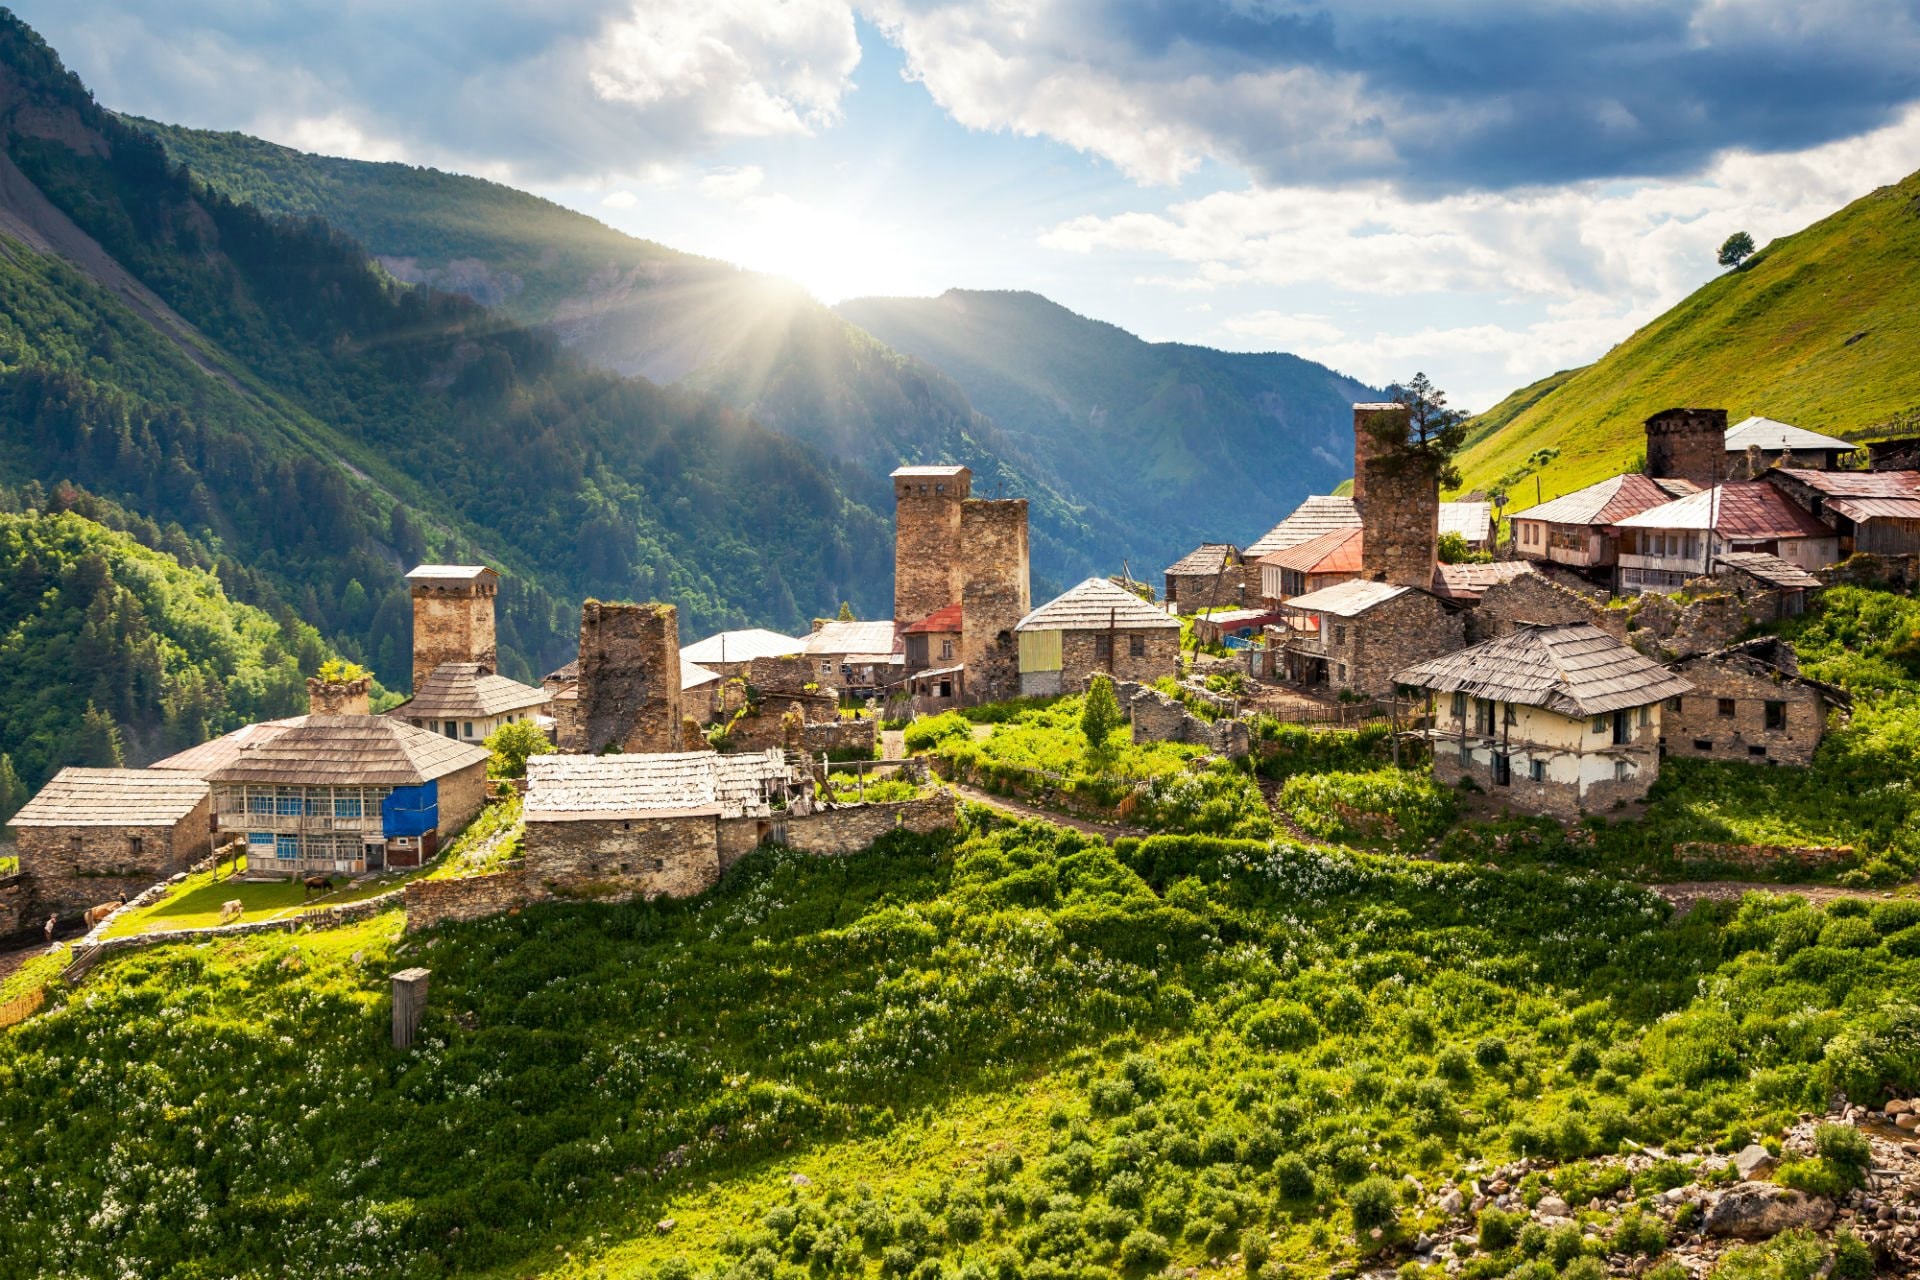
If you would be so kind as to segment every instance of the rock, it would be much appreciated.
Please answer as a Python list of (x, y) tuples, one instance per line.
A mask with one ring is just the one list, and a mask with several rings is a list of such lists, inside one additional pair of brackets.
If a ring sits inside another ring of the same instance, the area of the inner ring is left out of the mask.
[(663, 1218), (656, 1225), (658, 1231), (662, 1234), (670, 1233), (674, 1229), (677, 1224), (675, 1220), (671, 1218)]
[(1887, 1116), (1896, 1116), (1909, 1113), (1914, 1110), (1912, 1102), (1907, 1100), (1895, 1099), (1886, 1104), (1884, 1109)]
[(1536, 1212), (1542, 1217), (1571, 1217), (1571, 1208), (1565, 1200), (1557, 1195), (1549, 1194), (1541, 1198), (1536, 1207)]
[(1823, 1197), (1810, 1197), (1801, 1192), (1766, 1183), (1742, 1182), (1720, 1193), (1707, 1212), (1703, 1226), (1706, 1235), (1754, 1240), (1770, 1238), (1782, 1231), (1797, 1228), (1817, 1229), (1826, 1225), (1834, 1215), (1834, 1204)]
[(1734, 1156), (1734, 1167), (1743, 1181), (1750, 1181), (1768, 1172), (1776, 1166), (1778, 1160), (1764, 1147), (1757, 1143), (1746, 1146)]
[(812, 1181), (806, 1174), (796, 1172), (790, 1176), (790, 1185), (797, 1187), (807, 1187), (812, 1185)]
[(1484, 1195), (1476, 1195), (1472, 1201), (1469, 1207), (1470, 1212), (1476, 1215), (1486, 1208), (1492, 1201)]
[(1456, 1189), (1449, 1191), (1440, 1198), (1437, 1207), (1444, 1214), (1449, 1217), (1459, 1216), (1465, 1208), (1464, 1196)]
[(1909, 1111), (1894, 1118), (1894, 1125), (1903, 1130), (1912, 1131), (1920, 1128), (1920, 1113)]

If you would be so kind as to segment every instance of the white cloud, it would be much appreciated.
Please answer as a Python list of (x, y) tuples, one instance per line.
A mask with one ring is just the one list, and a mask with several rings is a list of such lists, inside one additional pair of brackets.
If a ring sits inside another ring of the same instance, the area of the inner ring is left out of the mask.
[(711, 199), (723, 201), (736, 201), (746, 196), (760, 186), (764, 179), (764, 171), (758, 166), (748, 165), (713, 170), (702, 176), (697, 184), (701, 193)]
[(638, 197), (632, 192), (627, 190), (618, 190), (608, 194), (601, 200), (601, 204), (608, 208), (622, 210), (636, 207), (639, 203)]

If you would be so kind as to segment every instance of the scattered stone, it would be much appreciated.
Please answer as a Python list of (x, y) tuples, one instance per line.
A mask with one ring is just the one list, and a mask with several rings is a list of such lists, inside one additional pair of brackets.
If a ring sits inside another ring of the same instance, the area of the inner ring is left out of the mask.
[(669, 1218), (663, 1218), (656, 1224), (658, 1232), (662, 1234), (670, 1233), (677, 1225), (676, 1220)]
[(796, 1172), (791, 1175), (789, 1180), (791, 1185), (795, 1187), (808, 1187), (812, 1185), (812, 1181), (808, 1176), (803, 1173)]
[(1565, 1200), (1557, 1195), (1549, 1194), (1541, 1198), (1536, 1207), (1537, 1213), (1543, 1217), (1558, 1217), (1563, 1218), (1571, 1216), (1571, 1207)]
[(1772, 1170), (1777, 1165), (1777, 1160), (1764, 1146), (1754, 1143), (1747, 1146), (1734, 1156), (1734, 1166), (1742, 1181), (1751, 1181)]
[(1886, 1114), (1890, 1117), (1908, 1113), (1914, 1109), (1912, 1104), (1909, 1100), (1895, 1099), (1887, 1103), (1884, 1109)]
[(1902, 1130), (1913, 1131), (1920, 1128), (1920, 1113), (1909, 1111), (1894, 1118), (1894, 1124)]
[(1465, 1207), (1465, 1202), (1463, 1196), (1456, 1188), (1448, 1191), (1439, 1201), (1437, 1206), (1442, 1213), (1451, 1218), (1459, 1216)]
[(1768, 1183), (1742, 1182), (1720, 1194), (1709, 1209), (1703, 1225), (1706, 1235), (1755, 1240), (1769, 1238), (1787, 1229), (1824, 1227), (1832, 1218), (1836, 1209), (1832, 1201)]

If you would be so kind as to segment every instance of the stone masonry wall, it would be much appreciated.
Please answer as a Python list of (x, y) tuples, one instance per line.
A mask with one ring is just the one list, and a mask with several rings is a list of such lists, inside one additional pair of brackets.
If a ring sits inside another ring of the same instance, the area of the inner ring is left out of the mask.
[(579, 719), (583, 732), (582, 750), (593, 755), (611, 746), (628, 753), (676, 751), (681, 743), (682, 702), (677, 617), (675, 606), (663, 604), (611, 604), (590, 600), (583, 604), (579, 648)]
[[(1826, 705), (1817, 689), (1788, 677), (1777, 680), (1738, 658), (1716, 659), (1704, 656), (1676, 665), (1676, 672), (1694, 684), (1695, 691), (1681, 696), (1678, 711), (1669, 703), (1662, 717), (1662, 743), (1669, 756), (1808, 765), (1825, 731)], [(1784, 728), (1766, 729), (1765, 703), (1784, 702)], [(1732, 699), (1731, 714), (1721, 714), (1721, 699)]]
[(1715, 651), (1732, 644), (1753, 620), (1741, 599), (1728, 591), (1686, 599), (1655, 593), (1642, 593), (1631, 616), (1628, 641), (1646, 655), (1662, 662)]
[(528, 820), (523, 841), (526, 880), (536, 894), (573, 899), (623, 899), (658, 896), (693, 896), (717, 884), (720, 870), (715, 816), (557, 821)]
[(1439, 498), (1438, 477), (1430, 467), (1389, 457), (1372, 430), (1384, 423), (1403, 436), (1408, 430), (1409, 411), (1401, 405), (1356, 405), (1354, 409), (1355, 463), (1353, 495), (1362, 520), (1362, 578), (1427, 589), (1431, 585), (1437, 553)]
[(417, 691), (439, 665), (446, 662), (477, 663), (490, 672), (496, 668), (495, 586), (482, 580), (451, 587), (419, 582), (412, 585), (413, 619), (413, 689)]
[(1215, 753), (1237, 758), (1246, 756), (1251, 750), (1250, 730), (1244, 721), (1227, 718), (1209, 722), (1196, 715), (1181, 701), (1150, 687), (1130, 681), (1115, 681), (1116, 696), (1128, 715), (1134, 742), (1141, 743), (1165, 741), (1205, 746)]
[(1591, 599), (1532, 572), (1489, 587), (1466, 619), (1466, 641), (1478, 643), (1512, 634), (1519, 622), (1548, 624), (1578, 622), (1592, 623), (1624, 640), (1627, 616), (1620, 610), (1610, 612)]
[(453, 834), (464, 828), (479, 812), (487, 799), (486, 761), (481, 761), (451, 774), (443, 776), (437, 782), (437, 828), (443, 843)]
[(438, 880), (414, 879), (405, 885), (406, 932), (416, 932), (449, 922), (467, 922), (506, 913), (531, 901), (531, 890), (523, 869), (478, 876)]
[(960, 557), (962, 505), (969, 491), (963, 476), (940, 479), (917, 477), (896, 479), (895, 626), (905, 627), (960, 599), (962, 582)]
[(806, 816), (789, 816), (785, 822), (787, 845), (796, 850), (822, 856), (838, 856), (862, 851), (882, 836), (898, 829), (923, 834), (955, 826), (957, 805), (952, 793), (943, 791), (935, 795), (896, 803), (880, 803), (822, 811)]
[(1645, 424), (1647, 475), (1656, 479), (1671, 478), (1687, 479), (1704, 488), (1722, 482), (1732, 466), (1725, 453), (1727, 414), (1724, 409), (1681, 409), (1667, 410), (1647, 420)]
[(820, 692), (825, 689), (815, 659), (802, 655), (754, 658), (746, 667), (746, 681), (753, 689), (763, 694), (774, 693), (789, 695), (806, 693), (808, 684), (816, 686), (815, 692), (831, 701), (831, 694)]
[(993, 701), (1018, 693), (1018, 647), (1013, 628), (1031, 609), (1028, 503), (1025, 499), (993, 500), (970, 499), (962, 504), (960, 553), (962, 624), (960, 655), (966, 669), (966, 686), (969, 697)]
[(310, 676), (306, 682), (309, 698), (309, 713), (319, 715), (367, 715), (370, 710), (370, 676), (350, 681), (328, 682)]
[[(1392, 694), (1394, 674), (1408, 666), (1465, 647), (1464, 620), (1425, 591), (1410, 591), (1375, 606), (1360, 617), (1344, 619), (1328, 617), (1323, 620), (1323, 640), (1331, 686), (1382, 698)], [(1339, 676), (1340, 665), (1344, 663), (1348, 674), (1343, 681)]]
[[(80, 913), (95, 905), (133, 897), (157, 881), (184, 870), (211, 851), (211, 800), (208, 796), (174, 826), (16, 828), (20, 870), (29, 885), (28, 900), (33, 915)], [(132, 852), (132, 839), (141, 840), (140, 853)]]
[(18, 874), (0, 878), (0, 939), (5, 939), (28, 928), (30, 923), (29, 900), (30, 886), (25, 877)]
[[(1081, 690), (1092, 675), (1105, 672), (1118, 680), (1130, 680), (1145, 683), (1177, 673), (1180, 632), (1172, 628), (1152, 628), (1133, 631), (1122, 629), (1113, 632), (1112, 660), (1101, 658), (1096, 654), (1096, 637), (1109, 633), (1077, 630), (1062, 632), (1062, 688), (1070, 692)], [(1143, 636), (1144, 652), (1140, 657), (1132, 655), (1130, 637)]]

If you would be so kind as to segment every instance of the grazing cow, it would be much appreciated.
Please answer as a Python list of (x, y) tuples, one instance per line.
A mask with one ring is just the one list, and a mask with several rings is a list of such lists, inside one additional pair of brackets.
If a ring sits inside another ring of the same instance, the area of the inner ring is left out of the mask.
[(243, 913), (244, 909), (243, 903), (237, 899), (232, 899), (222, 904), (219, 914), (219, 923), (224, 924), (239, 920)]
[(322, 875), (312, 875), (304, 878), (303, 883), (304, 888), (303, 899), (316, 891), (324, 892), (330, 892), (332, 888), (330, 876)]
[(113, 901), (108, 903), (98, 904), (88, 909), (83, 916), (85, 927), (90, 930), (122, 906), (124, 902), (118, 901)]

